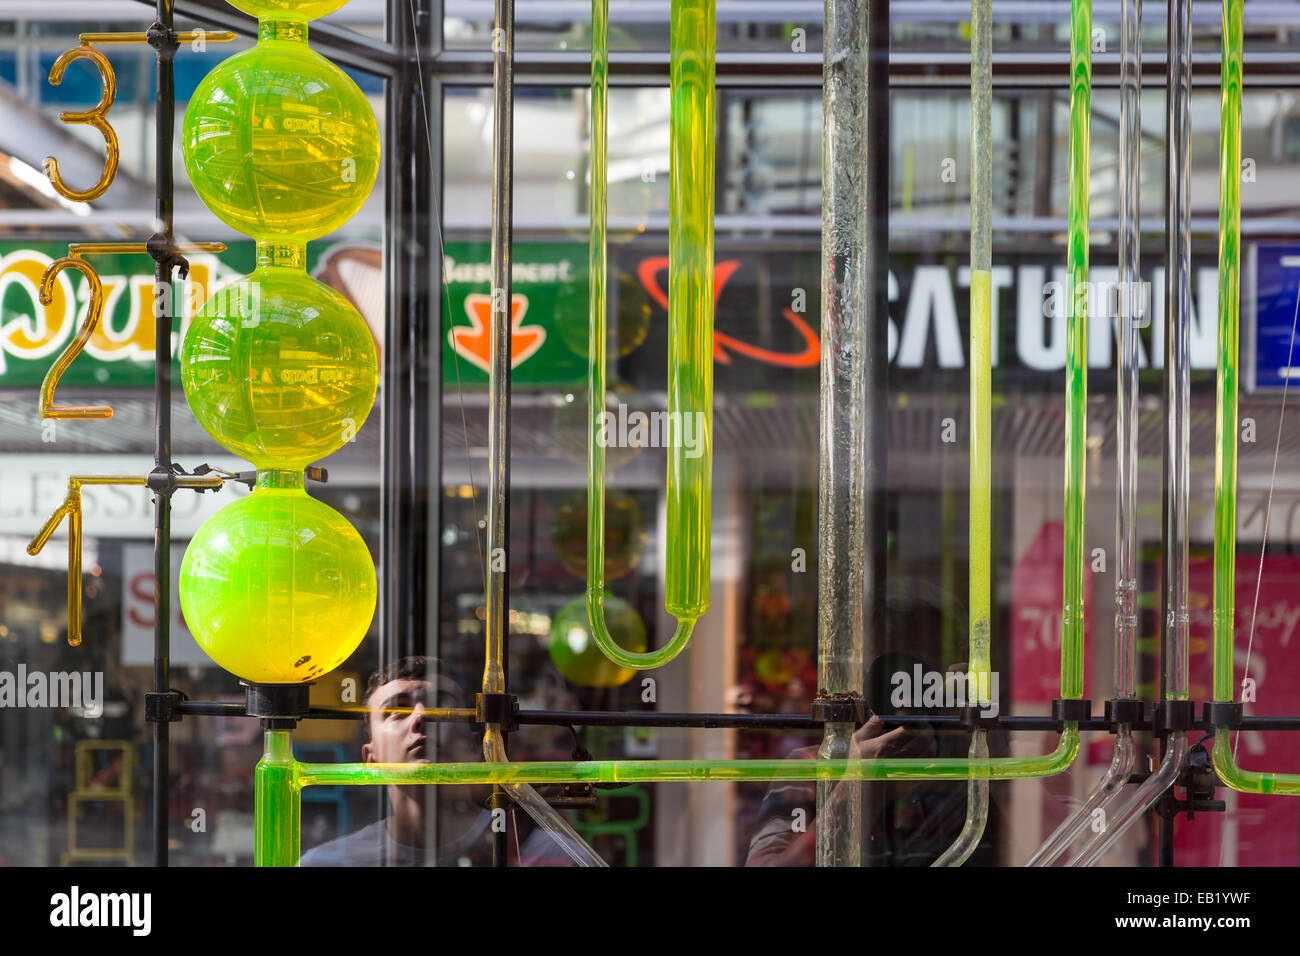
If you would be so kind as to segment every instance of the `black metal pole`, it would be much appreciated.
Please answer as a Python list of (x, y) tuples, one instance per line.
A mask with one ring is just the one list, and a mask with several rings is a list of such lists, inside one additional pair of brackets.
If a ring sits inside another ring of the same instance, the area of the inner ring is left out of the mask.
[[(886, 583), (888, 520), (887, 483), (888, 415), (888, 304), (890, 177), (890, 98), (889, 81), (890, 13), (889, 0), (871, 0), (867, 4), (868, 69), (867, 90), (867, 166), (866, 205), (868, 236), (866, 267), (870, 314), (865, 351), (866, 433), (864, 496), (867, 504), (865, 527), (866, 542), (864, 576), (864, 666), (868, 668), (886, 646)], [(862, 788), (863, 864), (870, 865), (876, 800), (881, 788), (869, 784)]]
[[(174, 33), (173, 0), (156, 0), (156, 20), (147, 34), (156, 54), (156, 224), (148, 247), (155, 261), (155, 462), (148, 483), (154, 494), (155, 513), (154, 572), (154, 693), (165, 694), (170, 687), (170, 498), (172, 490), (171, 429), (171, 351), (173, 316), (172, 278), (175, 265), (173, 227), (173, 204), (174, 182), (172, 162), (175, 127), (174, 58), (177, 46)], [(155, 866), (168, 866), (169, 818), (169, 721), (153, 720), (153, 854)]]
[[(494, 636), (500, 655), (501, 678), (496, 693), (509, 693), (509, 590), (511, 369), (512, 341), (513, 109), (514, 0), (495, 0), (492, 41), (494, 106), (493, 135), (493, 188), (491, 229), (492, 369), (490, 377), (491, 406), (489, 413), (488, 591), (486, 598), (490, 645)], [(507, 866), (507, 833), (493, 828), (493, 866)], [(487, 668), (494, 669), (493, 650), (489, 645)], [(503, 791), (495, 787), (493, 796), (499, 800)], [(488, 692), (488, 675), (485, 671), (484, 692)], [(504, 752), (507, 734), (501, 731)]]

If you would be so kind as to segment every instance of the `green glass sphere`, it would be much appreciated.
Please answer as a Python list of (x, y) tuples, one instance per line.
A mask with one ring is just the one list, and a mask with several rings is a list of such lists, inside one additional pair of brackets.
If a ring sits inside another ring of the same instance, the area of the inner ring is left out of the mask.
[(260, 18), (277, 18), (303, 20), (310, 20), (323, 17), (343, 7), (350, 0), (228, 0), (230, 5), (250, 15)]
[(378, 359), (375, 341), (364, 319), (343, 296), (299, 270), (267, 266), (217, 292), (191, 322), (180, 351), (181, 382), (195, 418), (219, 444), (253, 463), (259, 469), (298, 470), (335, 452), (356, 435), (374, 405), (378, 381)]
[[(606, 345), (607, 359), (627, 357), (645, 342), (651, 323), (652, 313), (649, 295), (631, 273), (617, 269), (614, 274), (612, 298), (607, 304), (608, 316)], [(590, 315), (589, 286), (588, 281), (569, 281), (556, 287), (554, 325), (566, 347), (576, 355), (586, 359), (588, 355)]]
[[(566, 604), (554, 618), (550, 634), (549, 654), (556, 667), (565, 678), (578, 686), (593, 687), (616, 687), (625, 683), (635, 675), (635, 670), (624, 668), (607, 658), (591, 636), (585, 595)], [(639, 615), (629, 603), (606, 592), (604, 598), (605, 618), (610, 634), (618, 645), (628, 651), (644, 653), (647, 643), (645, 627)]]
[(376, 574), (370, 552), (356, 530), (335, 510), (305, 494), (298, 475), (296, 487), (263, 487), (264, 475), (254, 493), (223, 508), (200, 527), (187, 548), (180, 572), (179, 587), (184, 620), (200, 646), (220, 667), (250, 682), (279, 684), (309, 682), (341, 665), (363, 641), (374, 615), (377, 598)]
[[(635, 498), (620, 489), (610, 488), (606, 490), (605, 511), (605, 580), (610, 581), (625, 576), (638, 566), (645, 548), (647, 537), (646, 523), (641, 509)], [(550, 527), (552, 547), (566, 570), (581, 580), (585, 580), (587, 569), (587, 495), (584, 490), (570, 493), (557, 508)]]
[(304, 243), (335, 231), (356, 215), (373, 189), (381, 162), (377, 121), (369, 103), (352, 79), (301, 41), (265, 40), (219, 64), (201, 81), (186, 110), (183, 129), (184, 163), (196, 192), (212, 212), (231, 228), (260, 240)]

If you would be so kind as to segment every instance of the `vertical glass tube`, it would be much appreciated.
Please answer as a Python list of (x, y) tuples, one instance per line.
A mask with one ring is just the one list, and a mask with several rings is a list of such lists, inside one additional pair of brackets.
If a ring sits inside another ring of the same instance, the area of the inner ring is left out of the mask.
[(1123, 0), (1121, 15), (1121, 105), (1119, 200), (1119, 313), (1116, 319), (1120, 342), (1120, 358), (1117, 389), (1117, 468), (1115, 632), (1114, 697), (1131, 698), (1136, 695), (1137, 562), (1137, 400), (1138, 396), (1137, 331), (1142, 306), (1140, 264), (1141, 61), (1141, 6), (1139, 0)]
[(1092, 839), (1069, 861), (1069, 866), (1091, 866), (1098, 862), (1122, 835), (1146, 813), (1173, 784), (1187, 756), (1189, 750), (1186, 731), (1177, 731), (1171, 734), (1165, 756), (1155, 773), (1146, 779), (1129, 801), (1120, 811), (1105, 822), (1103, 830)]
[[(1224, 0), (1222, 14), (1219, 273), (1219, 314), (1215, 482), (1214, 648), (1214, 700), (1229, 703), (1235, 698), (1234, 637), (1237, 403), (1238, 384), (1240, 241), (1241, 100), (1243, 79), (1243, 0)], [(1250, 771), (1237, 766), (1229, 728), (1217, 728), (1212, 756), (1217, 774), (1226, 785), (1240, 792), (1300, 796), (1300, 774)]]
[[(869, 303), (866, 141), (868, 62), (867, 5), (863, 0), (826, 0), (823, 64), (823, 157), (821, 347), (819, 497), (819, 693), (862, 695), (865, 611), (866, 519), (866, 368)], [(833, 783), (823, 782), (818, 785), (817, 862), (820, 866), (860, 864), (860, 787), (850, 783), (832, 798)], [(853, 724), (827, 724), (819, 758), (843, 759), (849, 756)]]
[(1166, 372), (1165, 497), (1162, 558), (1164, 637), (1162, 657), (1164, 697), (1180, 701), (1188, 699), (1188, 624), (1187, 581), (1190, 486), (1189, 482), (1190, 308), (1190, 140), (1191, 0), (1173, 0), (1169, 15), (1169, 109), (1167, 123), (1167, 223), (1166, 298), (1167, 315), (1165, 368)]
[(1086, 436), (1088, 231), (1090, 191), (1090, 144), (1092, 0), (1071, 0), (1071, 77), (1069, 145), (1067, 268), (1066, 420), (1064, 546), (1061, 694), (1064, 699), (1083, 697), (1085, 608), (1083, 599), (1084, 577), (1085, 440)]
[[(708, 608), (710, 584), (712, 442), (713, 321), (713, 236), (715, 137), (715, 14), (713, 0), (673, 0), (671, 7), (671, 89), (668, 419), (676, 432), (668, 450), (666, 608), (681, 623), (696, 621)], [(688, 431), (698, 439), (694, 444), (681, 440)]]
[(1240, 279), (1240, 242), (1241, 124), (1243, 13), (1241, 0), (1225, 0), (1222, 9), (1222, 52), (1221, 65), (1218, 343), (1215, 477), (1213, 622), (1214, 634), (1214, 700), (1228, 703), (1235, 699), (1234, 651), (1237, 470), (1236, 466)]
[[(967, 668), (974, 698), (976, 688), (991, 688), (991, 540), (991, 348), (992, 88), (992, 0), (971, 0), (971, 178), (969, 446), (969, 512), (968, 555), (969, 651)], [(987, 779), (968, 782), (967, 813), (958, 839), (935, 861), (934, 866), (961, 866), (979, 844), (987, 822), (989, 787)], [(973, 732), (968, 756), (973, 760), (988, 758), (987, 732), (977, 728)]]
[(264, 734), (264, 753), (255, 770), (255, 866), (291, 867), (298, 865), (300, 842), (300, 790), (297, 778), (297, 768), (292, 749), (292, 732), (288, 730), (267, 730)]
[(491, 321), (489, 335), (489, 416), (487, 549), (488, 557), (484, 693), (504, 693), (507, 687), (504, 667), (509, 573), (509, 472), (512, 327), (511, 317), (513, 116), (513, 0), (496, 0), (493, 57), (493, 180), (491, 238)]
[[(1168, 422), (1164, 439), (1163, 536), (1162, 548), (1163, 610), (1162, 684), (1164, 700), (1188, 700), (1188, 617), (1187, 588), (1189, 487), (1190, 285), (1190, 144), (1191, 0), (1171, 0), (1168, 15), (1169, 48), (1167, 82), (1169, 105), (1166, 127), (1167, 161), (1166, 221), (1167, 225), (1165, 371), (1165, 414)], [(1144, 814), (1174, 782), (1188, 755), (1187, 732), (1177, 731), (1169, 736), (1159, 768), (1071, 861), (1070, 865), (1092, 866)]]

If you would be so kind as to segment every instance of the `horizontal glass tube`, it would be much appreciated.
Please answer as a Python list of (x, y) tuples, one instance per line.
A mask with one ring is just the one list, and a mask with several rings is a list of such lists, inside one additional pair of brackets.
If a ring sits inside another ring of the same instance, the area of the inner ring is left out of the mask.
[(1065, 771), (1078, 753), (1079, 741), (1078, 723), (1068, 722), (1054, 751), (1041, 756), (992, 758), (975, 762), (965, 758), (848, 760), (642, 760), (405, 764), (296, 764), (294, 787), (392, 784), (437, 785), (588, 782), (605, 783), (725, 781), (920, 780), (1015, 779), (1048, 776)]

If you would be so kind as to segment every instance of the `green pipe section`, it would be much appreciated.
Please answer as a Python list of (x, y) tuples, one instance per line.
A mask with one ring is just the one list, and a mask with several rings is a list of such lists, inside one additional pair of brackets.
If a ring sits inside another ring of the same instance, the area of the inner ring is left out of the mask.
[(299, 766), (293, 758), (291, 732), (287, 730), (267, 730), (264, 735), (264, 754), (255, 769), (255, 865), (260, 867), (273, 866), (297, 866), (300, 854), (300, 803)]
[(1061, 692), (1063, 698), (1082, 698), (1084, 679), (1084, 541), (1087, 372), (1087, 311), (1090, 133), (1092, 0), (1071, 0), (1071, 70), (1067, 260), (1066, 450), (1065, 454), (1064, 577), (1063, 582)]
[(602, 437), (606, 421), (608, 0), (593, 0), (590, 267), (587, 609), (594, 639), (605, 655), (620, 666), (636, 669), (658, 668), (674, 659), (688, 643), (696, 620), (708, 610), (710, 593), (713, 335), (713, 275), (715, 13), (712, 0), (673, 0), (671, 8), (671, 94), (668, 423), (666, 608), (679, 622), (668, 645), (642, 654), (625, 650), (610, 635), (604, 614), (605, 452)]
[(646, 760), (459, 763), (429, 764), (311, 764), (294, 761), (290, 730), (266, 731), (266, 754), (257, 766), (255, 816), (257, 837), (255, 860), (257, 866), (296, 866), (299, 856), (301, 789), (310, 786), (361, 785), (500, 785), (581, 782), (600, 783), (786, 781), (1014, 779), (1049, 776), (1066, 770), (1078, 754), (1079, 736), (1076, 723), (1066, 723), (1055, 752), (1027, 758), (996, 758), (975, 762), (959, 758), (938, 759), (832, 760)]
[[(1239, 327), (1241, 118), (1243, 27), (1243, 0), (1223, 0), (1222, 17), (1219, 261), (1217, 405), (1215, 471), (1214, 654), (1214, 700), (1229, 703), (1235, 698), (1234, 647), (1237, 470), (1236, 466)], [(1237, 765), (1228, 728), (1217, 728), (1212, 761), (1223, 784), (1245, 793), (1300, 795), (1300, 774), (1248, 771)]]
[(1017, 758), (993, 758), (975, 763), (965, 758), (921, 759), (899, 758), (882, 759), (641, 760), (412, 764), (297, 764), (293, 786), (340, 785), (445, 784), (449, 785), (584, 782), (597, 783), (884, 780), (926, 780), (1019, 779), (1054, 775), (1067, 769), (1077, 754), (1080, 741), (1076, 723), (1067, 723), (1056, 750), (1046, 755)]

